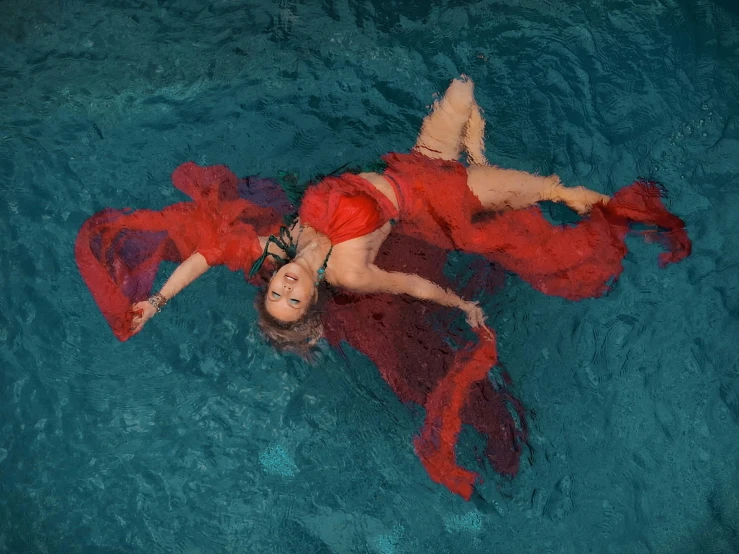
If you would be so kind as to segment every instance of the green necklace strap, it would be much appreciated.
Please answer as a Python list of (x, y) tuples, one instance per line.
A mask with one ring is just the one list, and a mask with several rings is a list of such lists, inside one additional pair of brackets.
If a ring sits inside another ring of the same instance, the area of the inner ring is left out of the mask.
[[(271, 235), (268, 238), (262, 255), (255, 261), (251, 267), (248, 275), (250, 278), (255, 276), (259, 271), (268, 257), (272, 257), (279, 262), (285, 263), (295, 258), (297, 254), (297, 250), (298, 242), (303, 231), (302, 226), (295, 241), (294, 241), (289, 228), (284, 225), (280, 227), (279, 236)], [(318, 269), (315, 284), (317, 287), (325, 278), (325, 273), (329, 259), (333, 249), (333, 244), (329, 249), (321, 267)], [(269, 252), (270, 243), (274, 244), (284, 251), (287, 257), (283, 257), (278, 254)]]
[(333, 244), (329, 249), (322, 265), (317, 272), (317, 278), (315, 284), (317, 287), (325, 278), (325, 273), (329, 259), (333, 249)]
[[(290, 229), (284, 225), (279, 229), (279, 237), (272, 235), (269, 236), (262, 255), (254, 262), (249, 272), (249, 278), (254, 277), (259, 271), (268, 257), (271, 257), (280, 262), (285, 263), (296, 256), (297, 247), (297, 243), (302, 233), (302, 227), (296, 240), (294, 242)], [(269, 247), (271, 243), (276, 245), (279, 248), (284, 251), (287, 257), (283, 257), (278, 254), (269, 252)], [(292, 222), (286, 221), (289, 225)]]

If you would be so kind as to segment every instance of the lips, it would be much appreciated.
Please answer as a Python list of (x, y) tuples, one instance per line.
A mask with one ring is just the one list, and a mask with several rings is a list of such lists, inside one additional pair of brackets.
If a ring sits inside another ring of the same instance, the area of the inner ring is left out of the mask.
[(286, 279), (290, 281), (296, 282), (298, 281), (298, 277), (293, 274), (289, 273), (286, 273), (285, 276)]

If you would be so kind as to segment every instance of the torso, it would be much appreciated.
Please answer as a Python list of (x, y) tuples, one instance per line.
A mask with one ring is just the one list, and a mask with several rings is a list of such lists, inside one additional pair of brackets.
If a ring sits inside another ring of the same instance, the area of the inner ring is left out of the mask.
[(389, 199), (397, 210), (399, 206), (398, 201), (394, 190), (387, 178), (382, 175), (377, 173), (370, 172), (368, 173), (362, 173), (358, 175), (372, 184), (376, 189)]
[[(333, 245), (333, 249), (329, 258), (325, 274), (326, 281), (335, 286), (341, 287), (344, 275), (355, 273), (361, 273), (374, 262), (380, 248), (392, 229), (392, 225), (389, 221), (371, 233)], [(293, 236), (300, 235), (297, 251), (322, 261), (331, 245), (327, 237), (298, 221)], [(387, 197), (397, 210), (398, 203), (394, 190), (386, 178), (377, 173), (363, 173), (358, 175), (369, 182), (380, 192)], [(315, 254), (304, 250), (315, 249)]]

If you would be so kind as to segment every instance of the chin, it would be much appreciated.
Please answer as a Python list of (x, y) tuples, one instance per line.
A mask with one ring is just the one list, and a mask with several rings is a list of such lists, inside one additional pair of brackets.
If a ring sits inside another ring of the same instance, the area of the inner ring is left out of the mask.
[(290, 271), (292, 270), (293, 272), (298, 271), (302, 273), (304, 272), (304, 270), (301, 265), (294, 263), (296, 262), (288, 262), (280, 268), (280, 272)]
[(293, 262), (290, 262), (281, 267), (278, 273), (283, 276), (287, 273), (290, 273), (296, 276), (300, 280), (302, 281), (306, 279), (310, 280), (312, 282), (311, 274), (305, 270), (302, 266)]

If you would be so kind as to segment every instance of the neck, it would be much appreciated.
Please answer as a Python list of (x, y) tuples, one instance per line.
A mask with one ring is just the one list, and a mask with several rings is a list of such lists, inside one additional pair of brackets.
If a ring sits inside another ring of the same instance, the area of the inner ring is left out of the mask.
[(323, 265), (327, 255), (332, 245), (328, 240), (321, 240), (320, 236), (315, 236), (310, 240), (305, 242), (305, 245), (300, 244), (296, 257), (291, 261), (301, 266), (306, 270), (315, 275)]
[(297, 256), (291, 261), (300, 265), (318, 279), (318, 273), (321, 268), (325, 269), (324, 263), (332, 246), (329, 238), (306, 225), (302, 227), (300, 240), (297, 245)]

